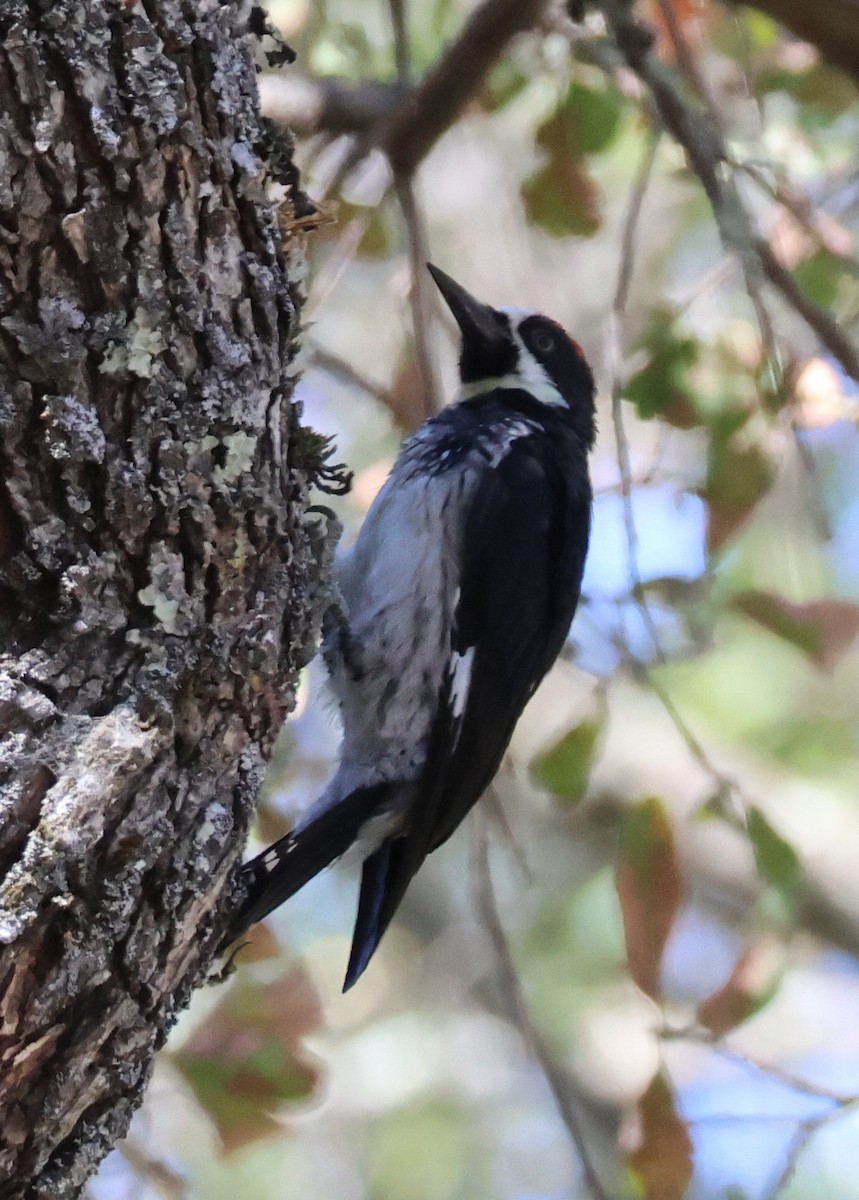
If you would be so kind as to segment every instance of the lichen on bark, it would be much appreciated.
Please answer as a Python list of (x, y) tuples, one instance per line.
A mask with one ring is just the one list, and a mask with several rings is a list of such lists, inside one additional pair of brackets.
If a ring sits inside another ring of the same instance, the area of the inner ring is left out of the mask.
[(285, 264), (276, 201), (299, 207), (293, 175), (273, 180), (257, 110), (252, 36), (232, 5), (215, 0), (7, 0), (0, 9), (0, 1196), (65, 1198), (78, 1195), (87, 1176), (124, 1130), (175, 1013), (206, 969), (222, 933), (225, 890), (241, 848), (268, 755), (318, 634), (331, 540), (306, 512), (309, 468), (303, 461), (290, 373), (298, 334), (298, 297)]

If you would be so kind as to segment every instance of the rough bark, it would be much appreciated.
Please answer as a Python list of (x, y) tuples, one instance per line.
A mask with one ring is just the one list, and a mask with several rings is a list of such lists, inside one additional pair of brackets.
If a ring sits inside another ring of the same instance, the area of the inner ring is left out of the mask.
[(174, 1014), (203, 975), (222, 931), (219, 913), (273, 740), (291, 704), (296, 673), (314, 640), (326, 543), (305, 520), (306, 476), (289, 375), (296, 333), (296, 298), (285, 273), (275, 205), (288, 190), (265, 169), (249, 40), (231, 5), (209, 0), (4, 0), (0, 8), (0, 872), (0, 1196), (70, 1198), (126, 1127)]

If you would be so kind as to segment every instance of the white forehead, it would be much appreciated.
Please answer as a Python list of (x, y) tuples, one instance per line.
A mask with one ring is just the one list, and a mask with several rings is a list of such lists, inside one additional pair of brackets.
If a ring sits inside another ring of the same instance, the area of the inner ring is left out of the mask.
[(514, 306), (504, 306), (497, 310), (511, 316), (511, 326), (515, 329), (521, 321), (529, 317), (541, 316), (541, 314), (535, 310)]
[(545, 370), (524, 342), (519, 333), (519, 327), (526, 318), (544, 315), (532, 310), (508, 305), (500, 310), (510, 317), (511, 332), (519, 352), (519, 357), (516, 373), (531, 393), (544, 403), (564, 407), (568, 407), (558, 389)]
[(518, 350), (518, 360), (515, 370), (502, 377), (481, 380), (461, 387), (458, 399), (466, 399), (483, 394), (492, 388), (521, 388), (529, 392), (537, 399), (546, 404), (566, 408), (567, 404), (554, 383), (520, 336), (519, 327), (524, 319), (543, 315), (536, 311), (514, 306), (504, 306), (497, 310), (510, 318), (511, 333)]

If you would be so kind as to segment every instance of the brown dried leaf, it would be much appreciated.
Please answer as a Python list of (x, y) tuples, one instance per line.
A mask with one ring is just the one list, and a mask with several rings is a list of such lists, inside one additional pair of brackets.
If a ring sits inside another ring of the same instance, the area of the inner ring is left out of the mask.
[(410, 435), (423, 423), (427, 416), (427, 401), (424, 391), (423, 379), (418, 362), (413, 350), (410, 346), (398, 363), (395, 375), (390, 387), (386, 394), (386, 403), (396, 424), (405, 434)]
[(295, 968), (280, 979), (264, 985), (244, 981), (231, 988), (209, 1017), (172, 1059), (217, 1127), (226, 1152), (275, 1132), (280, 1127), (270, 1114), (286, 1102), (306, 1097), (316, 1082), (317, 1072), (300, 1044), (320, 1023), (319, 999), (306, 973)]
[(642, 1200), (683, 1200), (693, 1172), (693, 1145), (688, 1130), (676, 1110), (670, 1085), (661, 1071), (652, 1080), (647, 1090), (638, 1102), (637, 1113), (640, 1123), (641, 1140), (637, 1148), (628, 1155), (627, 1162), (642, 1188)]
[(278, 840), (289, 832), (292, 824), (285, 816), (264, 799), (257, 809), (255, 833), (263, 843), (269, 844)]
[(682, 873), (670, 820), (660, 800), (651, 797), (628, 810), (623, 820), (620, 851), (616, 874), (616, 886), (621, 906), (630, 972), (637, 985), (647, 994), (658, 1001), (661, 994), (660, 971), (663, 952), (683, 897)]
[(859, 606), (845, 601), (826, 599), (802, 603), (795, 603), (775, 594), (761, 591), (747, 591), (734, 598), (734, 606), (766, 629), (800, 649), (821, 668), (831, 672), (859, 633)]
[(700, 1003), (697, 1009), (697, 1020), (718, 1038), (728, 1032), (756, 1013), (772, 996), (781, 977), (785, 956), (783, 942), (771, 935), (762, 935), (742, 952), (725, 984)]
[(243, 937), (241, 943), (241, 965), (245, 966), (251, 963), (269, 960), (277, 957), (282, 953), (282, 949), (275, 935), (269, 926), (261, 921), (251, 927)]

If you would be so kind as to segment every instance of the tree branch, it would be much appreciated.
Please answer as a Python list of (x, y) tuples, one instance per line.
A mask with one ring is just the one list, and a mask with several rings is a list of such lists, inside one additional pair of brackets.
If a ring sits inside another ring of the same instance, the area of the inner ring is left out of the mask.
[(498, 911), (489, 865), (487, 832), (479, 813), (474, 835), (472, 869), (477, 910), (492, 943), (498, 968), (499, 978), (509, 1016), (537, 1061), (551, 1092), (561, 1118), (581, 1163), (587, 1189), (594, 1200), (610, 1200), (611, 1193), (604, 1184), (595, 1164), (580, 1111), (585, 1105), (583, 1097), (575, 1097), (571, 1082), (557, 1065), (532, 1021)]
[(611, 408), (621, 486), (622, 503), (627, 546), (627, 560), (630, 596), (634, 596), (658, 659), (663, 657), (657, 628), (642, 588), (642, 582), (638, 559), (638, 539), (632, 500), (632, 474), (628, 440), (623, 419), (622, 398), (623, 382), (621, 370), (623, 351), (623, 330), (635, 261), (637, 232), (642, 208), (655, 160), (659, 137), (658, 133), (650, 138), (633, 184), (622, 232), (617, 281), (612, 306), (608, 341)]
[[(412, 174), (402, 172), (392, 160), (397, 196), (406, 227), (410, 274), (409, 300), (411, 312), (416, 361), (425, 417), (440, 409), (430, 346), (430, 313), (426, 265), (429, 255), (427, 233)], [(403, 86), (411, 80), (411, 52), (403, 0), (389, 0), (395, 47), (398, 81)]]
[[(369, 135), (365, 146), (379, 145), (386, 153), (397, 176), (410, 177), (442, 135), (454, 124), (470, 101), (478, 95), (491, 68), (498, 61), (514, 37), (536, 26), (548, 0), (486, 0), (474, 11), (456, 38), (417, 86), (404, 86), (404, 77), (395, 84), (371, 83), (349, 84), (337, 79), (302, 80), (267, 77), (261, 81), (262, 108), (268, 115), (299, 133), (323, 131), (334, 134), (349, 133)], [(398, 57), (402, 56), (401, 38), (398, 34)]]
[(411, 175), (445, 131), (453, 125), (467, 105), (478, 93), (489, 71), (502, 55), (513, 38), (535, 26), (547, 0), (486, 0), (473, 13), (458, 36), (401, 106), (382, 135), (381, 143), (396, 173)]
[[(749, 292), (766, 336), (769, 323), (759, 297), (760, 284), (765, 277), (801, 316), (852, 378), (859, 381), (859, 351), (830, 314), (802, 294), (787, 270), (781, 266), (767, 242), (759, 235), (739, 194), (729, 164), (729, 156), (716, 121), (708, 111), (693, 110), (683, 99), (671, 70), (652, 53), (653, 31), (633, 17), (629, 0), (600, 0), (600, 6), (621, 58), (648, 87), (663, 125), (685, 149), (689, 165), (700, 181), (709, 200), (724, 246), (739, 258)], [(591, 53), (609, 71), (616, 64), (613, 56), (591, 45)]]
[(335, 136), (347, 134), (367, 134), (390, 120), (412, 88), (395, 83), (367, 80), (355, 83), (331, 76), (312, 78), (288, 72), (264, 74), (259, 80), (260, 104), (263, 113), (301, 137), (321, 132)]

